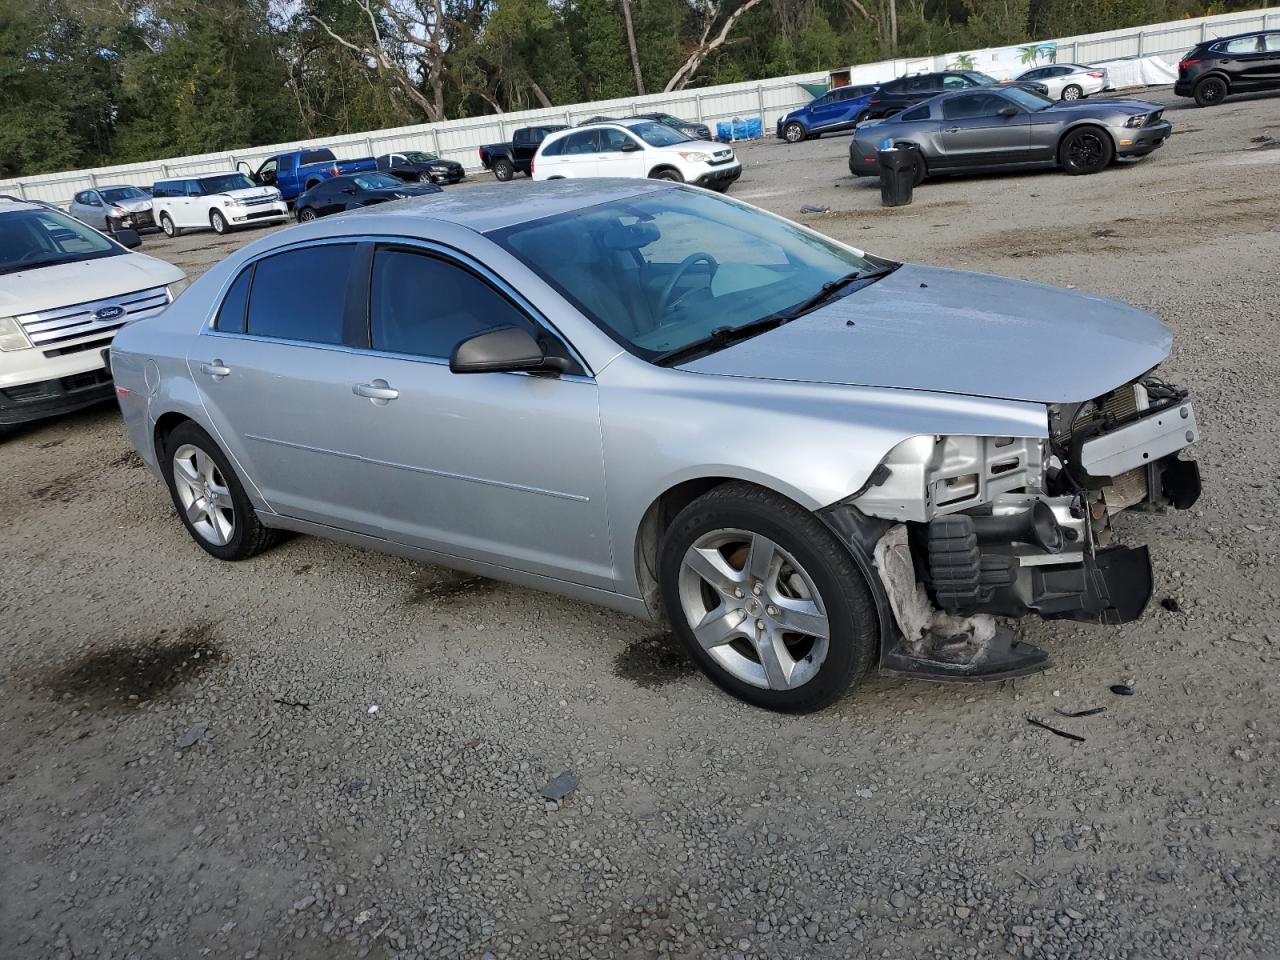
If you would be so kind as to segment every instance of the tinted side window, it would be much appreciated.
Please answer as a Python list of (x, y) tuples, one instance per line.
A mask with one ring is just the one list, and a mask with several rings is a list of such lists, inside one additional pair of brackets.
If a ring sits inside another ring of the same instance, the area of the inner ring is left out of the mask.
[(375, 254), (371, 280), (370, 299), (371, 346), (375, 350), (433, 358), (448, 358), (457, 344), (471, 335), (499, 326), (517, 324), (537, 336), (538, 331), (523, 313), (485, 282), (462, 267), (444, 260), (414, 252), (383, 248)]
[(565, 144), (562, 151), (563, 155), (572, 155), (591, 154), (596, 152), (596, 131), (589, 130), (572, 134), (565, 138)]
[(999, 111), (1010, 104), (1003, 97), (985, 93), (976, 93), (971, 95), (955, 97), (943, 103), (943, 115), (945, 119), (951, 120), (990, 117), (998, 115)]
[(299, 164), (304, 165), (322, 162), (333, 162), (335, 158), (331, 150), (325, 149), (318, 150), (302, 151), (299, 158)]
[(905, 88), (906, 83), (905, 78), (900, 78), (889, 82), (880, 86), (879, 91), (882, 95), (888, 94), (891, 95), (901, 93)]
[(897, 118), (901, 121), (914, 121), (930, 119), (931, 113), (931, 108), (927, 105), (923, 105), (906, 111)]
[(962, 76), (949, 74), (944, 77), (942, 81), (943, 90), (961, 89), (969, 87), (974, 85), (971, 81)]
[(1260, 37), (1256, 36), (1250, 36), (1246, 37), (1242, 37), (1229, 41), (1217, 48), (1227, 53), (1240, 54), (1258, 52), (1261, 48)]
[(250, 266), (241, 272), (230, 287), (219, 309), (214, 325), (217, 330), (226, 332), (243, 333), (245, 329), (246, 309), (248, 304), (250, 284), (254, 268)]
[(1265, 51), (1270, 52), (1280, 52), (1280, 33), (1263, 34), (1263, 42)]
[(354, 244), (331, 244), (308, 247), (267, 257), (256, 264), (249, 303), (247, 330), (252, 335), (329, 344), (341, 344), (348, 277), (355, 248)]
[(622, 131), (612, 129), (600, 130), (602, 152), (619, 152), (623, 150), (625, 144), (635, 142), (631, 137)]
[(542, 149), (542, 156), (559, 156), (563, 151), (564, 145), (567, 138), (561, 138), (546, 144)]

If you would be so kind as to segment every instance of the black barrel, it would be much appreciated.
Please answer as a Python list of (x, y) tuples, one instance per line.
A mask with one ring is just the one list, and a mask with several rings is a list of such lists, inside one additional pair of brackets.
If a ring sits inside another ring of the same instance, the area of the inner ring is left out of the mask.
[(887, 207), (907, 205), (912, 202), (914, 181), (917, 161), (916, 150), (912, 147), (903, 147), (892, 146), (878, 150), (882, 205)]

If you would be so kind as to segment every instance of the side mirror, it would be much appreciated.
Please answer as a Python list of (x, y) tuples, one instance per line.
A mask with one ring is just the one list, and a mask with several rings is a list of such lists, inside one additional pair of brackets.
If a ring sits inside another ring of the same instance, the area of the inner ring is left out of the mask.
[(454, 374), (521, 371), (560, 374), (567, 366), (562, 358), (547, 357), (541, 347), (529, 332), (521, 327), (505, 326), (482, 332), (462, 341), (456, 346), (450, 359), (450, 369)]
[(142, 241), (140, 235), (135, 229), (117, 229), (114, 234), (114, 239), (123, 246), (129, 249), (134, 249), (142, 245)]
[(636, 152), (642, 149), (639, 144), (631, 140), (627, 140), (622, 144), (621, 149), (622, 152)]
[(998, 111), (998, 115), (1005, 118), (1010, 118), (1016, 116), (1019, 112), (1016, 107), (1009, 105), (1004, 107), (1003, 107)]

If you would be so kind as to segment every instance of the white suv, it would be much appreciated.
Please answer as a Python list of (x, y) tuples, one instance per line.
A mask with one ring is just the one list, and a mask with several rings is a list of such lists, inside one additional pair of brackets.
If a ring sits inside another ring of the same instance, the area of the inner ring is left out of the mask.
[(189, 283), (183, 271), (169, 263), (129, 251), (141, 243), (135, 230), (120, 229), (115, 240), (47, 205), (0, 197), (0, 433), (9, 426), (82, 408), (114, 396), (104, 355), (118, 329), (133, 320), (153, 315), (164, 309)]
[(157, 222), (168, 237), (176, 237), (185, 230), (210, 228), (223, 235), (235, 227), (258, 223), (281, 223), (290, 219), (288, 206), (277, 188), (257, 185), (241, 172), (216, 174), (159, 181), (153, 185), (153, 211)]
[(661, 179), (688, 183), (724, 192), (741, 174), (741, 165), (731, 148), (715, 142), (691, 139), (669, 126), (642, 119), (601, 122), (552, 134), (542, 142), (532, 162), (532, 175), (535, 180), (612, 177)]

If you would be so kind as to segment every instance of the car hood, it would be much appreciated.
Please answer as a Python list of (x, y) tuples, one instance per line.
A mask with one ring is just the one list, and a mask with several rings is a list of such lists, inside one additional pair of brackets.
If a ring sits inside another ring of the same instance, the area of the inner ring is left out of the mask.
[(115, 206), (120, 208), (130, 213), (137, 213), (146, 211), (152, 209), (153, 202), (152, 198), (147, 197), (145, 198), (133, 198), (122, 200), (107, 204), (108, 207)]
[(0, 275), (0, 316), (17, 316), (96, 300), (177, 282), (185, 276), (184, 272), (171, 264), (145, 255), (133, 253), (57, 265)]
[(1053, 106), (1046, 108), (1046, 112), (1050, 111), (1096, 115), (1107, 113), (1126, 115), (1148, 113), (1165, 109), (1161, 104), (1133, 99), (1107, 99), (1094, 101), (1081, 100), (1071, 101), (1058, 101)]
[(275, 199), (278, 192), (275, 188), (265, 187), (252, 187), (250, 188), (242, 188), (218, 192), (217, 196), (225, 196), (239, 201), (268, 198)]
[(922, 390), (1046, 403), (1080, 402), (1100, 395), (1146, 372), (1167, 357), (1173, 337), (1163, 322), (1148, 313), (1105, 298), (1006, 278), (907, 264), (882, 279), (776, 329), (679, 367), (700, 374)]

